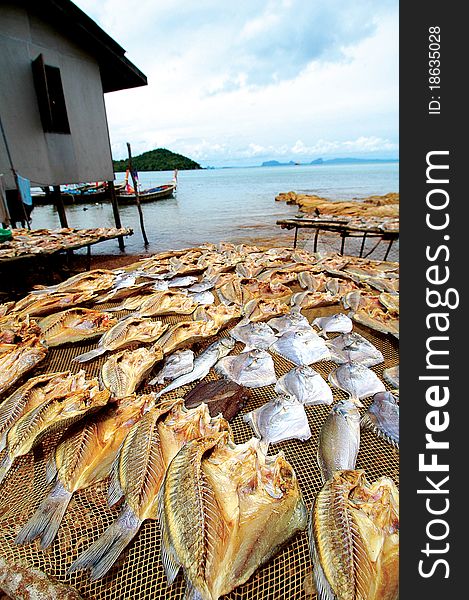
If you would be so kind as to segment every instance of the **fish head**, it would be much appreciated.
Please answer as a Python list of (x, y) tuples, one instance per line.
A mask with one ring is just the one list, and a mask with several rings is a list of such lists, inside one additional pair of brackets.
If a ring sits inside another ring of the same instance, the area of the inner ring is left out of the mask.
[(363, 406), (361, 402), (352, 398), (350, 398), (345, 400), (341, 400), (338, 404), (333, 407), (331, 411), (345, 419), (346, 421), (350, 421), (352, 423), (359, 423), (360, 419), (360, 414), (357, 406)]
[(229, 337), (225, 338), (222, 338), (219, 342), (218, 351), (218, 355), (219, 357), (223, 357), (230, 353), (234, 347), (236, 343), (236, 342), (233, 338)]

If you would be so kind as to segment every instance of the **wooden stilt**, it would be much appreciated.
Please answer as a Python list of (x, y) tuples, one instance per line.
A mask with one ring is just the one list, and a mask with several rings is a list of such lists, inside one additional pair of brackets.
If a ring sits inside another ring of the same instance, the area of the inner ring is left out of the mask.
[(360, 250), (359, 257), (362, 257), (365, 245), (366, 238), (367, 236), (367, 232), (365, 232), (363, 236)]
[(129, 168), (132, 179), (136, 201), (137, 206), (139, 214), (140, 225), (144, 242), (145, 248), (150, 244), (146, 235), (144, 224), (143, 214), (140, 202), (137, 184), (134, 173), (133, 168), (132, 161), (131, 148), (130, 143), (127, 143), (129, 164)]
[(298, 235), (298, 227), (296, 227), (295, 230), (294, 240), (294, 244), (293, 247), (296, 248)]
[(314, 246), (313, 251), (316, 252), (317, 252), (318, 240), (319, 232), (319, 228), (316, 228), (314, 239)]
[[(112, 205), (115, 223), (117, 228), (121, 228), (122, 226), (120, 218), (115, 190), (114, 181), (108, 181), (108, 188)], [(124, 240), (123, 236), (119, 236), (118, 241), (119, 247), (122, 252), (125, 248)]]
[(53, 195), (54, 203), (58, 213), (61, 226), (68, 229), (68, 224), (67, 219), (59, 185), (53, 185)]

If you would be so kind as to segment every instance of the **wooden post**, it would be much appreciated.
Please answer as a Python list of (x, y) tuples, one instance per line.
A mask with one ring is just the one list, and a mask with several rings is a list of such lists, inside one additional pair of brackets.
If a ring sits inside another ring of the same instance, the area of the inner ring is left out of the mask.
[[(121, 228), (122, 226), (120, 218), (115, 190), (114, 181), (108, 181), (108, 188), (112, 205), (115, 223), (117, 228)], [(118, 236), (118, 242), (120, 250), (124, 251), (125, 246), (123, 236)]]
[(140, 224), (145, 246), (148, 246), (149, 244), (148, 238), (147, 238), (144, 225), (143, 213), (141, 208), (138, 190), (137, 183), (134, 174), (132, 162), (131, 149), (130, 143), (127, 143), (129, 164), (129, 168), (134, 188), (135, 197), (138, 210), (139, 214)]
[(60, 222), (62, 227), (68, 228), (68, 224), (62, 197), (60, 189), (60, 185), (53, 185), (53, 193), (54, 203), (58, 213)]

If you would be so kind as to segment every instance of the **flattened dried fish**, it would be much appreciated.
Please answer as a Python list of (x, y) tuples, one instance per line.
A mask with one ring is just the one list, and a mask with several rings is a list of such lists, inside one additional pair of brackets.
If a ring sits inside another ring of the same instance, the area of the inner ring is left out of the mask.
[(293, 294), (290, 300), (291, 306), (300, 309), (307, 309), (332, 305), (339, 302), (339, 297), (328, 292), (313, 292), (308, 291), (304, 292), (300, 292)]
[(90, 418), (84, 425), (80, 424), (69, 430), (64, 438), (55, 449), (49, 466), (48, 477), (49, 481), (56, 477), (56, 482), (52, 490), (41, 503), (32, 517), (20, 531), (15, 540), (17, 544), (29, 543), (39, 537), (41, 550), (47, 548), (55, 538), (66, 510), (74, 492), (84, 489), (108, 476), (120, 446), (132, 426), (155, 401), (152, 395), (122, 399)]
[(203, 378), (208, 374), (210, 370), (221, 357), (225, 357), (233, 348), (236, 342), (229, 338), (223, 338), (210, 345), (207, 349), (194, 359), (193, 370), (174, 379), (171, 384), (160, 390), (156, 396), (157, 398), (168, 392)]
[(202, 292), (191, 293), (190, 296), (197, 305), (210, 305), (214, 304), (215, 300), (215, 298), (211, 291), (204, 291)]
[(207, 405), (211, 416), (214, 417), (221, 413), (227, 421), (231, 421), (245, 406), (251, 397), (252, 393), (248, 388), (241, 386), (233, 381), (223, 379), (219, 380), (205, 382), (203, 381), (196, 385), (184, 398), (184, 403), (187, 408), (193, 408), (203, 403)]
[(41, 362), (46, 356), (48, 351), (38, 336), (33, 335), (24, 338), (21, 342), (14, 344), (0, 344), (0, 396), (5, 392), (25, 374), (31, 370)]
[(188, 287), (192, 285), (198, 281), (198, 277), (196, 276), (185, 276), (183, 277), (175, 277), (167, 281), (168, 285), (169, 288), (174, 287)]
[(98, 347), (88, 352), (75, 357), (74, 361), (81, 363), (91, 360), (107, 352), (125, 348), (137, 342), (144, 343), (149, 343), (157, 341), (168, 328), (170, 326), (159, 321), (154, 321), (144, 318), (130, 315), (118, 322), (101, 337), (98, 343)]
[(216, 437), (204, 438), (190, 442), (181, 449), (168, 468), (160, 494), (159, 514), (162, 531), (162, 559), (169, 585), (173, 582), (180, 567), (183, 569), (187, 587), (185, 596), (204, 600), (216, 600), (247, 580), (259, 566), (270, 559), (282, 544), (298, 531), (305, 527), (306, 511), (293, 470), (281, 454), (274, 457), (266, 457), (255, 440), (239, 446), (225, 441), (226, 433)]
[(305, 330), (298, 331), (287, 331), (271, 346), (271, 350), (297, 365), (308, 365), (323, 360), (328, 360), (330, 357), (330, 353), (323, 339), (314, 332)]
[(36, 316), (41, 316), (56, 312), (56, 311), (74, 307), (78, 305), (88, 303), (96, 297), (94, 291), (84, 291), (82, 292), (67, 292), (61, 293), (57, 292), (48, 294), (38, 295), (32, 293), (16, 303), (13, 311), (23, 315)]
[(196, 320), (180, 322), (170, 326), (168, 330), (159, 338), (158, 343), (161, 347), (165, 355), (171, 354), (174, 350), (190, 346), (196, 342), (213, 336), (218, 332), (220, 328), (214, 320)]
[(200, 283), (195, 283), (189, 287), (188, 286), (188, 291), (190, 292), (197, 293), (201, 293), (207, 291), (208, 291), (214, 288), (214, 281), (212, 280), (204, 279), (199, 282)]
[(243, 298), (243, 305), (249, 300), (253, 298), (263, 298), (264, 300), (277, 299), (283, 299), (285, 302), (292, 294), (291, 289), (281, 283), (271, 282), (264, 282), (253, 278), (242, 280)]
[(194, 362), (194, 352), (189, 349), (185, 350), (177, 351), (166, 358), (163, 367), (159, 372), (149, 383), (149, 385), (156, 385), (164, 383), (165, 379), (172, 380), (182, 375), (185, 375), (193, 370)]
[(185, 293), (169, 291), (157, 292), (149, 296), (140, 306), (138, 310), (138, 316), (146, 317), (177, 314), (182, 314), (187, 315), (192, 313), (197, 307), (197, 303)]
[(275, 391), (280, 394), (292, 396), (299, 402), (306, 405), (331, 404), (333, 401), (332, 391), (326, 382), (318, 372), (308, 366), (300, 366), (294, 368), (278, 380), (275, 387)]
[(328, 340), (326, 343), (331, 353), (331, 360), (338, 364), (343, 364), (347, 362), (356, 362), (368, 367), (379, 364), (385, 360), (382, 354), (371, 342), (356, 332), (351, 332), (338, 336), (332, 340)]
[(264, 322), (254, 323), (249, 322), (245, 324), (240, 323), (230, 330), (230, 334), (232, 338), (245, 344), (244, 352), (253, 349), (268, 349), (277, 339), (277, 338), (272, 328)]
[(360, 442), (360, 414), (355, 404), (348, 400), (341, 400), (332, 409), (325, 421), (320, 431), (317, 458), (321, 473), (323, 483), (330, 479), (337, 470), (350, 470), (355, 468)]
[(350, 333), (353, 327), (353, 322), (349, 317), (342, 313), (337, 313), (330, 316), (314, 318), (312, 324), (316, 326), (321, 330), (321, 334), (325, 334), (333, 332), (344, 333)]
[(395, 389), (399, 389), (399, 365), (388, 368), (383, 371), (383, 376), (384, 380), (388, 383)]
[(69, 278), (57, 285), (48, 287), (44, 287), (36, 286), (34, 293), (39, 295), (54, 292), (73, 292), (81, 292), (90, 291), (95, 292), (110, 289), (113, 285), (118, 275), (114, 271), (103, 269), (96, 269), (89, 271), (83, 272)]
[(42, 332), (42, 338), (47, 346), (52, 347), (82, 341), (89, 340), (99, 336), (116, 324), (117, 320), (113, 318), (107, 313), (84, 308), (74, 308), (69, 310), (54, 314), (44, 318), (40, 321), (39, 326)]
[(100, 391), (97, 380), (86, 380), (84, 371), (81, 371), (74, 376), (77, 393), (69, 394), (65, 388), (63, 397), (53, 397), (48, 401), (33, 408), (21, 416), (8, 431), (6, 441), (7, 450), (0, 466), (0, 481), (1, 483), (17, 457), (27, 454), (43, 437), (63, 428), (67, 427), (83, 417), (87, 413), (97, 410), (108, 402), (110, 395), (107, 390)]
[(245, 304), (243, 311), (246, 318), (253, 322), (265, 321), (275, 316), (286, 314), (290, 312), (290, 308), (287, 304), (280, 300), (272, 300), (266, 301), (262, 299), (253, 299)]
[[(182, 406), (182, 399), (175, 402), (168, 402), (157, 406), (146, 414), (133, 426), (121, 448), (114, 464), (108, 502), (113, 505), (124, 495), (125, 501), (118, 518), (108, 528), (100, 538), (93, 544), (71, 565), (69, 572), (85, 569), (91, 570), (91, 579), (95, 580), (105, 575), (125, 548), (137, 533), (144, 520), (157, 518), (157, 496), (167, 467), (182, 446), (189, 441), (203, 436), (217, 434), (224, 430), (229, 436), (229, 427), (224, 419), (211, 419), (205, 405), (189, 411)], [(163, 424), (167, 419), (168, 425)]]
[(367, 483), (364, 471), (339, 471), (325, 483), (315, 500), (310, 513), (308, 534), (313, 565), (313, 574), (319, 598), (323, 600), (342, 600), (360, 598), (368, 600), (397, 600), (399, 596), (399, 500), (397, 488), (391, 480), (384, 477), (371, 484)]
[(22, 415), (45, 402), (52, 396), (60, 396), (63, 392), (63, 388), (75, 380), (70, 371), (59, 373), (50, 373), (29, 379), (26, 383), (19, 388), (3, 401), (0, 405), (0, 451), (4, 450), (6, 443), (6, 436), (10, 428)]
[(360, 405), (359, 400), (381, 391), (385, 391), (385, 386), (373, 371), (359, 363), (351, 362), (343, 364), (334, 371), (329, 374), (328, 379), (332, 385), (350, 394), (350, 399)]
[(299, 312), (293, 312), (280, 317), (275, 317), (266, 323), (280, 334), (282, 334), (288, 331), (299, 331), (303, 330), (312, 331), (311, 325), (309, 324), (308, 319)]
[(262, 387), (276, 382), (276, 378), (273, 360), (269, 353), (263, 350), (252, 350), (248, 352), (243, 352), (239, 355), (222, 358), (215, 366), (215, 371), (221, 375), (241, 385), (252, 388)]
[(235, 305), (228, 306), (221, 304), (219, 305), (205, 306), (201, 306), (196, 309), (192, 315), (193, 320), (209, 321), (213, 321), (220, 330), (228, 326), (241, 317), (241, 308)]
[(399, 294), (395, 293), (392, 294), (384, 292), (379, 295), (379, 299), (381, 303), (389, 310), (387, 311), (393, 312), (399, 314)]
[(163, 352), (160, 345), (156, 344), (149, 348), (141, 347), (133, 351), (125, 350), (112, 355), (106, 360), (101, 369), (100, 378), (102, 385), (112, 393), (114, 397), (121, 398), (129, 396), (134, 393), (147, 374), (151, 371), (156, 362), (163, 358)]
[(243, 416), (243, 420), (250, 425), (257, 437), (263, 442), (267, 444), (271, 444), (292, 439), (299, 439), (304, 442), (312, 436), (304, 406), (294, 398), (290, 396), (277, 396), (259, 408)]
[(241, 279), (238, 277), (232, 277), (229, 281), (217, 287), (217, 293), (221, 303), (227, 305), (234, 304), (240, 306), (244, 305), (244, 293), (243, 288), (241, 284)]
[(380, 437), (381, 437), (397, 448), (399, 448), (399, 406), (395, 398), (389, 391), (376, 393), (373, 399), (373, 403), (365, 414), (360, 423), (362, 427), (370, 429)]

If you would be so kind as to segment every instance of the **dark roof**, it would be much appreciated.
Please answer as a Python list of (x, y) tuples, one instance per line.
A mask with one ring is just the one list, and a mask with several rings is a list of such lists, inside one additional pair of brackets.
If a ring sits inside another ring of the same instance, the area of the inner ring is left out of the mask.
[(64, 34), (95, 57), (99, 64), (104, 92), (108, 92), (147, 85), (147, 78), (136, 66), (125, 57), (125, 50), (77, 6), (68, 0), (22, 0), (29, 10), (54, 26)]

